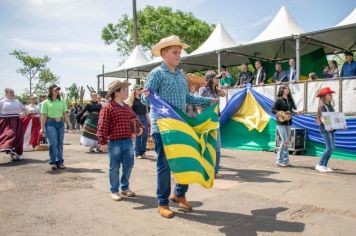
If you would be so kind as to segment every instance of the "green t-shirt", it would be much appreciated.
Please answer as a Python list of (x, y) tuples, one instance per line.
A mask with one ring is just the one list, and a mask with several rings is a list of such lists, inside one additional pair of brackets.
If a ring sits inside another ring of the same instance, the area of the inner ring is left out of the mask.
[(230, 74), (228, 73), (227, 73), (225, 78), (221, 78), (220, 81), (220, 85), (223, 86), (226, 84), (230, 86), (233, 86), (233, 82), (234, 83), (232, 78)]
[(54, 118), (59, 118), (63, 117), (63, 113), (68, 111), (67, 105), (64, 101), (60, 100), (58, 100), (52, 101), (48, 99), (44, 101), (41, 108), (41, 113), (43, 114), (47, 114), (47, 117)]

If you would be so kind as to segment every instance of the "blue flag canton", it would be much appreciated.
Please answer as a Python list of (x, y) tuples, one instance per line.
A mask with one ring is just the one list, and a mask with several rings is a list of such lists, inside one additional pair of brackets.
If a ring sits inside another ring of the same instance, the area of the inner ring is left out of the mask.
[(158, 119), (165, 118), (170, 118), (179, 120), (184, 121), (180, 115), (175, 111), (173, 107), (161, 98), (155, 93), (150, 92), (148, 99), (152, 106), (151, 107), (153, 110)]

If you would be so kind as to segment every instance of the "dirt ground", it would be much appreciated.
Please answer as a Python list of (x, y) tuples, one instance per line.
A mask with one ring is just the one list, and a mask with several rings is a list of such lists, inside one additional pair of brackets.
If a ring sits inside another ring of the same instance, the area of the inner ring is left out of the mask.
[(296, 235), (355, 235), (356, 229), (356, 162), (340, 160), (330, 160), (330, 166), (336, 170), (332, 173), (318, 173), (314, 169), (317, 157), (291, 156), (292, 167), (281, 168), (274, 165), (275, 153), (232, 150), (222, 150), (222, 178), (216, 180), (213, 189), (205, 189), (198, 185), (191, 185), (187, 197), (193, 203), (194, 211), (190, 213), (180, 212), (175, 203), (171, 205), (176, 214), (174, 219), (163, 219), (157, 212), (157, 204), (155, 196), (156, 182), (155, 154), (149, 151), (149, 159), (136, 160), (131, 179), (130, 186), (138, 195), (134, 198), (126, 198), (120, 202), (113, 202), (109, 195), (107, 158), (106, 154), (92, 154), (80, 146), (78, 134), (66, 134), (65, 147), (65, 170), (49, 171), (47, 152), (26, 152), (21, 162), (10, 162), (5, 154), (0, 154), (0, 235), (141, 235)]

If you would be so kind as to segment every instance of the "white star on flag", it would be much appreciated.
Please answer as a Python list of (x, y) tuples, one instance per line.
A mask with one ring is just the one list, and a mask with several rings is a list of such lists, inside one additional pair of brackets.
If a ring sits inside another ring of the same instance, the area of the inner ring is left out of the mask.
[(160, 110), (162, 114), (169, 114), (168, 110), (169, 112), (169, 110), (163, 106), (163, 107), (158, 110)]

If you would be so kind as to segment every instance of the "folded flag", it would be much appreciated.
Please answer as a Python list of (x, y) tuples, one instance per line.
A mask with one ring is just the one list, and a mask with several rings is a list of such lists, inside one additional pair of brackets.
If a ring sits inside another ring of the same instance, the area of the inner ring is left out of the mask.
[(176, 179), (176, 183), (183, 184), (199, 183), (206, 188), (212, 188), (215, 173), (214, 169), (216, 161), (216, 156), (217, 130), (219, 126), (218, 104), (216, 103), (194, 118), (190, 118), (183, 112), (172, 106), (155, 94), (151, 93), (148, 99), (156, 117), (162, 140), (166, 157), (171, 170)]

